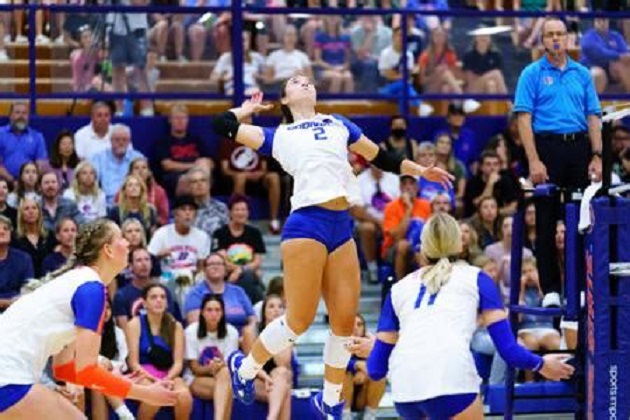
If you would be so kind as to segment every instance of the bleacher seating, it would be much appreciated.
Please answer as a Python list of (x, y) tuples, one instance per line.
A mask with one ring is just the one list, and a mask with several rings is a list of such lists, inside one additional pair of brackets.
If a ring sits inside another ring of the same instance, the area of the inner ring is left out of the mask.
[[(160, 74), (156, 89), (158, 93), (191, 92), (218, 93), (219, 87), (208, 80), (215, 64), (212, 60), (192, 63), (164, 62), (157, 63)], [(66, 45), (49, 44), (35, 46), (37, 89), (39, 93), (72, 93), (72, 72), (69, 58), (71, 49)], [(27, 44), (8, 44), (7, 49), (11, 60), (0, 63), (0, 92), (11, 92), (25, 94), (29, 92), (29, 50)], [(324, 113), (338, 113), (344, 115), (393, 115), (399, 113), (397, 105), (394, 101), (363, 100), (325, 100), (319, 102), (318, 111)], [(213, 115), (230, 106), (229, 100), (194, 101), (160, 101), (155, 102), (156, 114), (165, 115), (174, 102), (184, 102), (189, 108), (191, 115)], [(66, 115), (73, 103), (72, 99), (38, 101), (37, 114), (45, 116), (53, 116)], [(475, 115), (502, 115), (509, 111), (510, 105), (509, 101), (486, 101)], [(72, 116), (89, 115), (89, 101), (82, 100), (75, 103)], [(435, 109), (436, 115), (444, 115), (448, 106), (448, 101), (428, 101)], [(0, 113), (6, 114), (12, 100), (0, 100)]]

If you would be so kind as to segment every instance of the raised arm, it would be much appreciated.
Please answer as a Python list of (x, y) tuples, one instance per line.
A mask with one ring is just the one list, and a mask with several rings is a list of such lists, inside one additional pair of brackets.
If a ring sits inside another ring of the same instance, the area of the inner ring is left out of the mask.
[(213, 129), (219, 135), (242, 144), (254, 150), (260, 149), (263, 145), (265, 141), (265, 134), (263, 128), (254, 125), (239, 123), (243, 120), (258, 112), (269, 110), (274, 106), (269, 104), (266, 105), (262, 103), (263, 96), (263, 92), (257, 92), (249, 99), (244, 102), (240, 107), (231, 109), (228, 111), (217, 116), (213, 121)]
[(361, 135), (359, 139), (350, 146), (350, 150), (362, 156), (372, 164), (382, 170), (398, 174), (406, 174), (414, 176), (420, 176), (430, 181), (439, 182), (446, 188), (452, 187), (452, 181), (456, 178), (452, 175), (436, 166), (424, 167), (408, 159), (403, 159), (384, 150), (365, 136)]

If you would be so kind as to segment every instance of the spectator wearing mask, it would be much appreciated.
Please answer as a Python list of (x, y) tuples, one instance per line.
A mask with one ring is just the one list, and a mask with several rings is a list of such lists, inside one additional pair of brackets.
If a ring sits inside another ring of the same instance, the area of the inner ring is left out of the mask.
[(390, 133), (387, 139), (380, 144), (382, 148), (404, 159), (414, 160), (417, 153), (417, 140), (409, 136), (408, 131), (408, 123), (405, 117), (400, 115), (392, 116), (390, 123)]

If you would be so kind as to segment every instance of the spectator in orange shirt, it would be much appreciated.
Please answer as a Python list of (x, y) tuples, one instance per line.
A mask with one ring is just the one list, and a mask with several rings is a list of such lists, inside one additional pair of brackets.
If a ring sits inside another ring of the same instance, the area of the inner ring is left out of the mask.
[(401, 279), (411, 271), (413, 253), (411, 242), (406, 238), (408, 230), (417, 221), (424, 222), (431, 215), (431, 206), (429, 202), (418, 198), (418, 182), (415, 177), (403, 174), (400, 178), (400, 188), (401, 194), (399, 198), (390, 202), (385, 208), (383, 226), (384, 238), (382, 248), (382, 256), (384, 260), (394, 265), (395, 274), (397, 279)]
[(463, 91), (455, 74), (458, 58), (454, 48), (448, 41), (448, 34), (442, 27), (437, 27), (432, 31), (428, 47), (420, 56), (418, 60), (418, 65), (420, 69), (420, 83), (424, 93), (454, 93), (461, 94)]

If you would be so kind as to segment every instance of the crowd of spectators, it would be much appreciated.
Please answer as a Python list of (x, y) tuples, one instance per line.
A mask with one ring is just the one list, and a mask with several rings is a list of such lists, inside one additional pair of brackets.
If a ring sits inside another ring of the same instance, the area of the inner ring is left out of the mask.
[[(48, 148), (42, 133), (30, 125), (28, 104), (17, 102), (11, 106), (8, 124), (0, 129), (0, 313), (11, 305), (29, 279), (46, 275), (61, 267), (71, 254), (78, 225), (104, 216), (119, 224), (131, 248), (129, 266), (109, 288), (110, 308), (103, 339), (102, 364), (122, 372), (128, 369), (144, 372), (148, 380), (170, 378), (183, 391), (174, 412), (177, 418), (188, 418), (194, 397), (215, 401), (215, 418), (230, 418), (231, 391), (223, 357), (238, 347), (247, 352), (259, 332), (285, 309), (281, 286), (263, 284), (264, 233), (278, 234), (288, 209), (283, 207), (291, 182), (274, 161), (225, 140), (214, 154), (199, 136), (189, 130), (189, 112), (184, 105), (173, 105), (168, 116), (169, 130), (160, 138), (153, 161), (134, 148), (132, 130), (124, 124), (112, 124), (111, 117), (122, 112), (123, 104), (93, 103), (90, 123), (75, 132), (61, 130)], [(450, 103), (445, 119), (445, 129), (429, 137), (411, 130), (404, 116), (392, 116), (387, 138), (375, 139), (385, 149), (427, 166), (436, 164), (456, 176), (451, 188), (422, 179), (385, 173), (350, 155), (350, 160), (357, 175), (363, 204), (352, 208), (365, 281), (383, 282), (383, 267), (395, 282), (424, 263), (419, 252), (419, 235), (425, 221), (435, 212), (448, 212), (459, 218), (464, 248), (460, 257), (490, 274), (506, 301), (509, 296), (512, 222), (519, 195), (519, 178), (528, 176), (527, 162), (513, 114), (507, 116), (507, 130), (491, 138), (482, 138), (464, 126), (468, 114), (479, 106), (474, 100)], [(488, 34), (475, 36), (468, 51), (457, 51), (449, 41), (453, 20), (424, 16), (409, 16), (407, 51), (403, 52), (399, 18), (324, 16), (291, 18), (276, 16), (262, 18), (263, 25), (247, 25), (243, 37), (243, 81), (247, 91), (278, 89), (282, 80), (297, 73), (312, 75), (328, 93), (363, 91), (397, 95), (403, 87), (401, 63), (408, 68), (412, 96), (418, 93), (508, 93), (504, 72), (505, 61)], [(229, 95), (234, 89), (232, 61), (226, 30), (232, 22), (228, 12), (215, 17), (160, 14), (111, 21), (120, 38), (114, 38), (110, 58), (92, 48), (99, 23), (82, 14), (69, 14), (58, 26), (52, 25), (54, 42), (38, 28), (36, 42), (71, 44), (76, 91), (122, 89), (124, 84), (146, 91), (156, 84), (155, 62), (218, 60), (208, 77)], [(630, 90), (630, 52), (626, 44), (630, 30), (622, 21), (613, 29), (607, 19), (595, 19), (593, 28), (576, 31), (575, 47), (581, 50), (581, 62), (589, 67), (599, 93), (612, 83)], [(271, 418), (290, 418), (290, 393), (297, 364), (293, 351), (270, 360), (257, 384), (257, 399), (268, 403)], [(561, 328), (540, 317), (524, 316), (519, 321), (519, 339), (533, 351), (575, 347), (575, 328)], [(349, 409), (364, 410), (369, 417), (378, 405), (386, 384), (368, 380), (363, 360), (352, 359), (344, 387)], [(535, 260), (535, 207), (529, 202), (525, 213), (526, 235), (519, 295), (522, 304), (541, 306), (544, 302)], [(613, 129), (614, 172), (623, 182), (630, 180), (630, 129), (620, 124)], [(472, 350), (494, 358), (490, 383), (502, 381), (502, 365), (484, 330), (477, 331)], [(531, 49), (538, 43), (538, 19), (518, 19), (514, 44)], [(268, 230), (250, 223), (250, 195), (263, 193), (270, 208)], [(99, 419), (108, 403), (124, 419), (124, 402), (93, 397), (92, 416)], [(559, 281), (563, 283), (564, 225), (558, 223), (555, 242), (559, 257)], [(543, 10), (545, 2), (524, 1), (513, 6), (522, 10)], [(365, 320), (358, 314), (355, 335), (365, 335)], [(153, 342), (165, 350), (162, 358), (149, 354)], [(151, 418), (157, 408), (142, 405), (140, 412)], [(433, 111), (417, 101), (414, 105), (423, 116)], [(141, 103), (142, 115), (152, 115), (150, 102)], [(446, 2), (434, 1), (428, 10), (448, 8)], [(225, 6), (228, 2), (201, 2), (196, 5)], [(102, 62), (111, 59), (114, 66), (110, 75)], [(131, 46), (125, 34), (130, 28), (136, 42)], [(25, 42), (24, 34), (16, 29), (15, 42)], [(212, 195), (230, 196), (225, 203)], [(548, 10), (558, 6), (550, 0)]]
[[(258, 88), (268, 91), (277, 90), (281, 81), (297, 73), (315, 77), (321, 90), (332, 93), (375, 92), (398, 95), (406, 85), (409, 95), (444, 93), (455, 94), (506, 94), (513, 89), (514, 69), (507, 65), (505, 57), (527, 48), (535, 58), (541, 54), (540, 29), (543, 18), (499, 18), (493, 23), (484, 21), (483, 26), (498, 24), (508, 25), (508, 33), (490, 36), (483, 32), (461, 39), (452, 22), (471, 22), (462, 18), (440, 18), (428, 15), (407, 15), (407, 50), (402, 52), (401, 15), (319, 15), (303, 16), (281, 15), (254, 15), (246, 13), (243, 37), (243, 83), (247, 94)], [(77, 92), (94, 91), (124, 91), (155, 92), (161, 76), (160, 64), (175, 61), (185, 68), (187, 63), (208, 63), (206, 78), (218, 91), (231, 95), (234, 90), (230, 30), (232, 20), (230, 12), (193, 15), (173, 13), (81, 13), (37, 13), (36, 43), (67, 45), (72, 69), (72, 89)], [(571, 19), (568, 26), (571, 34), (570, 48), (578, 60), (591, 69), (599, 91), (630, 91), (628, 78), (630, 25), (622, 19)], [(471, 4), (456, 0), (433, 0), (421, 2), (411, 1), (356, 4), (356, 7), (390, 7), (405, 6), (422, 10), (455, 10), (473, 7), (487, 9), (484, 1)], [(607, 5), (578, 5), (565, 9), (562, 2), (553, 0), (525, 1), (502, 2), (494, 8), (526, 11), (599, 10)], [(24, 43), (28, 40), (23, 34), (24, 12), (15, 12), (12, 21), (0, 25), (2, 43)], [(120, 5), (145, 5), (178, 7), (179, 3), (170, 1), (123, 0)], [(431, 114), (434, 110), (419, 99), (413, 99), (410, 104), (421, 115)], [(230, 6), (230, 1), (191, 1), (185, 6)], [(139, 107), (139, 115), (150, 116), (155, 112), (151, 101), (141, 100)], [(268, 7), (299, 6), (301, 2), (265, 2)], [(480, 104), (469, 98), (463, 105), (468, 112), (476, 110)], [(115, 112), (122, 115), (128, 111), (124, 101), (118, 100)], [(11, 60), (6, 51), (0, 44), (0, 60)], [(328, 4), (310, 1), (303, 6), (320, 7)], [(407, 67), (408, 83), (404, 83), (402, 64)], [(260, 6), (259, 2), (247, 2), (245, 6)], [(511, 36), (511, 45), (508, 49), (504, 41)]]
[[(207, 399), (220, 398), (219, 418), (229, 418), (231, 392), (223, 358), (238, 346), (247, 352), (260, 328), (284, 312), (284, 300), (275, 295), (268, 295), (262, 281), (262, 261), (266, 251), (262, 233), (249, 219), (250, 200), (243, 194), (233, 194), (226, 204), (211, 197), (212, 170), (217, 157), (205, 151), (203, 142), (189, 132), (186, 107), (174, 106), (171, 113), (170, 131), (163, 133), (162, 147), (157, 162), (159, 176), (154, 176), (148, 159), (133, 147), (131, 128), (122, 124), (111, 124), (112, 107), (98, 101), (92, 105), (92, 121), (75, 132), (61, 130), (48, 151), (43, 135), (29, 124), (28, 104), (16, 103), (11, 107), (9, 123), (0, 135), (0, 312), (7, 309), (21, 294), (30, 280), (51, 274), (71, 258), (79, 225), (104, 216), (118, 224), (131, 249), (128, 266), (108, 288), (110, 304), (103, 340), (102, 362), (109, 370), (142, 372), (148, 380), (170, 378), (182, 392), (175, 409), (176, 419), (188, 419), (192, 405), (192, 395)], [(288, 418), (287, 398), (293, 386), (293, 369), (297, 364), (290, 354), (288, 358), (280, 357), (265, 371), (258, 398), (269, 403), (281, 418)], [(92, 418), (101, 418), (108, 404), (125, 419), (125, 402), (97, 396), (92, 408)], [(83, 405), (84, 398), (76, 398), (76, 389), (43, 379)], [(152, 418), (158, 408), (140, 405), (138, 418)], [(154, 343), (163, 349), (162, 359), (149, 352)], [(269, 227), (271, 234), (278, 234), (279, 220), (273, 219)], [(269, 179), (267, 168), (257, 168), (265, 182)], [(239, 159), (226, 152), (225, 159), (238, 163)], [(281, 294), (281, 287), (276, 284), (270, 291)]]

